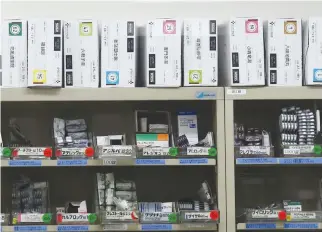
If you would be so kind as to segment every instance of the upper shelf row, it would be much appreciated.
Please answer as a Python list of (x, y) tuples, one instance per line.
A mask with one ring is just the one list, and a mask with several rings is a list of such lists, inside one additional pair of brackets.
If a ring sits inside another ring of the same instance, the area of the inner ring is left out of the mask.
[(300, 87), (278, 87), (274, 88), (270, 87), (243, 87), (239, 88), (223, 87), (197, 87), (191, 88), (187, 87), (179, 88), (160, 88), (156, 89), (146, 88), (120, 88), (100, 89), (84, 88), (62, 89), (39, 89), (17, 88), (4, 88), (0, 90), (2, 102), (55, 101), (142, 101), (189, 100), (271, 100), (290, 100), (303, 99), (322, 100), (322, 87), (309, 87), (304, 86)]

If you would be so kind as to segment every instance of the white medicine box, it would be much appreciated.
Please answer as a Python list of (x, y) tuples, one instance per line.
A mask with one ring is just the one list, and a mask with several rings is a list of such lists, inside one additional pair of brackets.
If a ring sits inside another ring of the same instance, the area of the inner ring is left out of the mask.
[(222, 58), (227, 60), (223, 64), (223, 73), (225, 85), (232, 86), (261, 86), (265, 85), (264, 60), (263, 26), (261, 18), (255, 17), (236, 17), (231, 19), (228, 23), (224, 24), (223, 43), (224, 43), (223, 47), (224, 53)]
[(65, 65), (64, 78), (65, 88), (75, 87), (84, 87), (99, 88), (99, 47), (98, 26), (97, 21), (93, 20), (73, 20), (71, 21), (65, 21), (64, 26), (64, 61)]
[(183, 23), (183, 51), (184, 79), (184, 86), (218, 86), (218, 54), (217, 49), (218, 45), (217, 34), (217, 24), (216, 20), (212, 19), (186, 19)]
[(145, 36), (143, 37), (145, 40), (143, 45), (145, 50), (144, 57), (145, 83), (147, 87), (181, 87), (181, 45), (182, 25), (182, 21), (177, 19), (156, 19), (148, 21), (144, 32)]
[(27, 56), (27, 20), (9, 19), (3, 21), (2, 28), (2, 67), (3, 73), (2, 78), (2, 87), (27, 87), (28, 83)]
[(63, 46), (62, 39), (62, 26), (63, 22), (61, 20), (51, 19), (32, 19), (28, 21), (28, 87), (62, 87), (62, 77), (63, 71), (62, 66), (63, 62), (62, 57), (63, 55), (62, 50)]
[(267, 75), (268, 79), (267, 81), (269, 86), (302, 86), (302, 32), (301, 19), (290, 18), (280, 19), (269, 20), (267, 23), (267, 27), (265, 31), (266, 36), (266, 53)]
[(107, 22), (102, 22), (101, 25), (101, 87), (135, 87), (136, 83), (136, 37), (136, 29), (134, 21), (109, 21)]
[(311, 17), (303, 23), (304, 30), (303, 37), (304, 43), (303, 41), (304, 63), (304, 74), (305, 72), (304, 83), (306, 85), (322, 85), (322, 17)]

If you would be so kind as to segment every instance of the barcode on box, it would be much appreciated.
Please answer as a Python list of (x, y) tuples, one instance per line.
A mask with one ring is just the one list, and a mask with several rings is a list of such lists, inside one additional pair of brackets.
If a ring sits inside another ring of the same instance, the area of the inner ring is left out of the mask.
[(85, 55), (86, 57), (85, 53), (85, 49), (81, 49), (81, 66), (85, 66), (86, 64), (86, 62)]
[(169, 54), (168, 56), (169, 52), (169, 48), (168, 47), (164, 47), (164, 64), (168, 64), (169, 60)]
[(45, 42), (41, 42), (41, 55), (46, 55), (46, 43)]
[(14, 68), (15, 66), (15, 48), (16, 47), (12, 46), (10, 48), (10, 68)]
[(197, 38), (196, 43), (196, 56), (198, 60), (201, 60), (201, 39), (199, 38)]

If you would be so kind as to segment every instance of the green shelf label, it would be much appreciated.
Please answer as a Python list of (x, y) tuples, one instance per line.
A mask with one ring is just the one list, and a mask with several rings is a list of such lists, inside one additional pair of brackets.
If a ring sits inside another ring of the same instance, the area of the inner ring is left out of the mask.
[(215, 148), (210, 148), (208, 151), (208, 155), (214, 157), (218, 156), (217, 155), (217, 149)]
[(178, 148), (170, 148), (169, 151), (169, 155), (174, 157), (178, 155)]
[(177, 217), (176, 213), (172, 213), (168, 215), (168, 218), (169, 222), (174, 223), (177, 221)]
[(96, 222), (97, 218), (97, 215), (95, 214), (90, 214), (88, 217), (88, 221), (92, 224)]
[(42, 221), (47, 224), (49, 224), (50, 223), (52, 219), (52, 215), (50, 214), (44, 214), (42, 217)]
[(5, 147), (3, 148), (2, 149), (2, 155), (7, 158), (11, 157), (11, 153), (12, 153), (10, 148)]
[(322, 153), (322, 146), (320, 145), (314, 145), (313, 152), (317, 155), (321, 155)]

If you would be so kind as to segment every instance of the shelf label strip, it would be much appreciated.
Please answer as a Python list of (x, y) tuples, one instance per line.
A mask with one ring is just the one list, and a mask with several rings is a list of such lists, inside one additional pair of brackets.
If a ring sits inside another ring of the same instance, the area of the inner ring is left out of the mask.
[(32, 166), (30, 167), (40, 166), (42, 165), (42, 161), (40, 160), (9, 160), (9, 166), (17, 167), (26, 166)]
[(181, 158), (183, 159), (179, 159), (179, 164), (184, 165), (193, 165), (204, 164), (208, 164), (208, 159), (206, 158), (197, 158), (193, 159)]
[(165, 159), (136, 159), (136, 165), (165, 165)]
[(254, 230), (255, 229), (276, 229), (276, 223), (247, 223), (246, 225), (246, 229)]
[(57, 231), (89, 231), (89, 226), (85, 225), (58, 225), (57, 227)]
[(170, 224), (142, 224), (141, 226), (141, 230), (150, 231), (168, 231), (172, 230), (172, 225)]
[(238, 165), (242, 165), (261, 164), (286, 164), (290, 165), (295, 164), (322, 164), (322, 158), (318, 157), (302, 157), (300, 158), (237, 158), (236, 160), (236, 164)]
[(318, 223), (285, 223), (284, 225), (284, 229), (317, 229), (319, 228)]
[(278, 162), (277, 158), (237, 158), (236, 160), (236, 164), (244, 165), (251, 164), (278, 164)]
[(87, 164), (87, 159), (76, 159), (68, 160), (60, 159), (62, 160), (57, 160), (57, 166), (86, 166)]
[(47, 231), (47, 226), (14, 226), (14, 231), (29, 231), (27, 232), (34, 231)]

